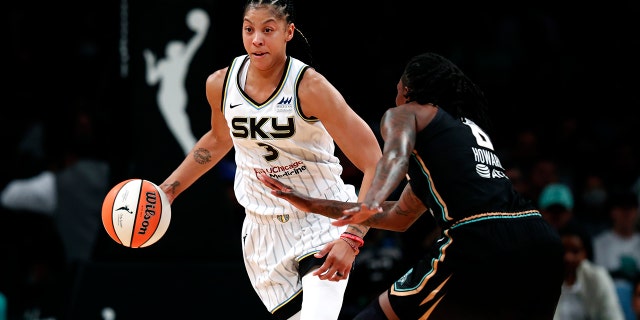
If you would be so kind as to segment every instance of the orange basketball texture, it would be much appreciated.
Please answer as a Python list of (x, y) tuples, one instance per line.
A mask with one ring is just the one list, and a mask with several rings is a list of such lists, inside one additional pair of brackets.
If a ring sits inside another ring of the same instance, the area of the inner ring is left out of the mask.
[(140, 179), (128, 179), (117, 184), (106, 194), (102, 208), (102, 221), (106, 231), (113, 240), (126, 247), (137, 248), (146, 247), (155, 243), (166, 233), (171, 219), (171, 208), (166, 195), (158, 186), (148, 180)]

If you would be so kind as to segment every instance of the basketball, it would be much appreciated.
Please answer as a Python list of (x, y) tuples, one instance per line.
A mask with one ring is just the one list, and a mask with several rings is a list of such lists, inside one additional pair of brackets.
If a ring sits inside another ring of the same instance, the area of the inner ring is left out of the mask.
[(171, 219), (171, 208), (167, 196), (156, 184), (144, 179), (129, 179), (119, 183), (112, 188), (105, 197), (102, 207), (102, 222), (107, 233), (116, 242), (126, 247), (135, 248), (147, 247), (155, 243), (163, 237), (167, 230)]

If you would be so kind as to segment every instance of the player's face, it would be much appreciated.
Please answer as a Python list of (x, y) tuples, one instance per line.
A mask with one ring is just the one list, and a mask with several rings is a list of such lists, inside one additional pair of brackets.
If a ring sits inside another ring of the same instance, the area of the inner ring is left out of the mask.
[(243, 25), (243, 42), (246, 52), (250, 55), (252, 66), (262, 70), (265, 70), (277, 63), (282, 63), (286, 56), (286, 44), (293, 36), (293, 32), (295, 28), (293, 24), (289, 24), (283, 19), (278, 19), (268, 7), (262, 7), (252, 8), (248, 9), (245, 15)]
[(401, 79), (397, 84), (397, 93), (395, 101), (397, 107), (398, 106), (402, 105), (408, 102), (405, 96), (408, 90), (408, 89), (403, 83)]

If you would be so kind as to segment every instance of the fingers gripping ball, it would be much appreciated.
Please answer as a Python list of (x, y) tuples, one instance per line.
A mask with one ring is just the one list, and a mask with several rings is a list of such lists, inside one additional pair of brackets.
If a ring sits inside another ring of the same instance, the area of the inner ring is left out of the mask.
[(147, 180), (139, 179), (128, 179), (117, 184), (107, 193), (102, 206), (102, 222), (109, 236), (118, 243), (124, 246), (134, 248), (146, 247), (155, 243), (166, 233), (171, 219), (171, 208), (166, 194), (155, 184)]

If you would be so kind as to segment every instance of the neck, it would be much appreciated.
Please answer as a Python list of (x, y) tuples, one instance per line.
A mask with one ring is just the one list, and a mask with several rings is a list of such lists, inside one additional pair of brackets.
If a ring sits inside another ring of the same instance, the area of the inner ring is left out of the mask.
[(254, 76), (258, 78), (272, 78), (276, 75), (280, 75), (283, 73), (287, 59), (287, 56), (283, 56), (282, 59), (274, 59), (271, 64), (266, 65), (263, 63), (255, 63), (251, 60), (250, 60), (248, 72), (249, 72), (249, 75)]

